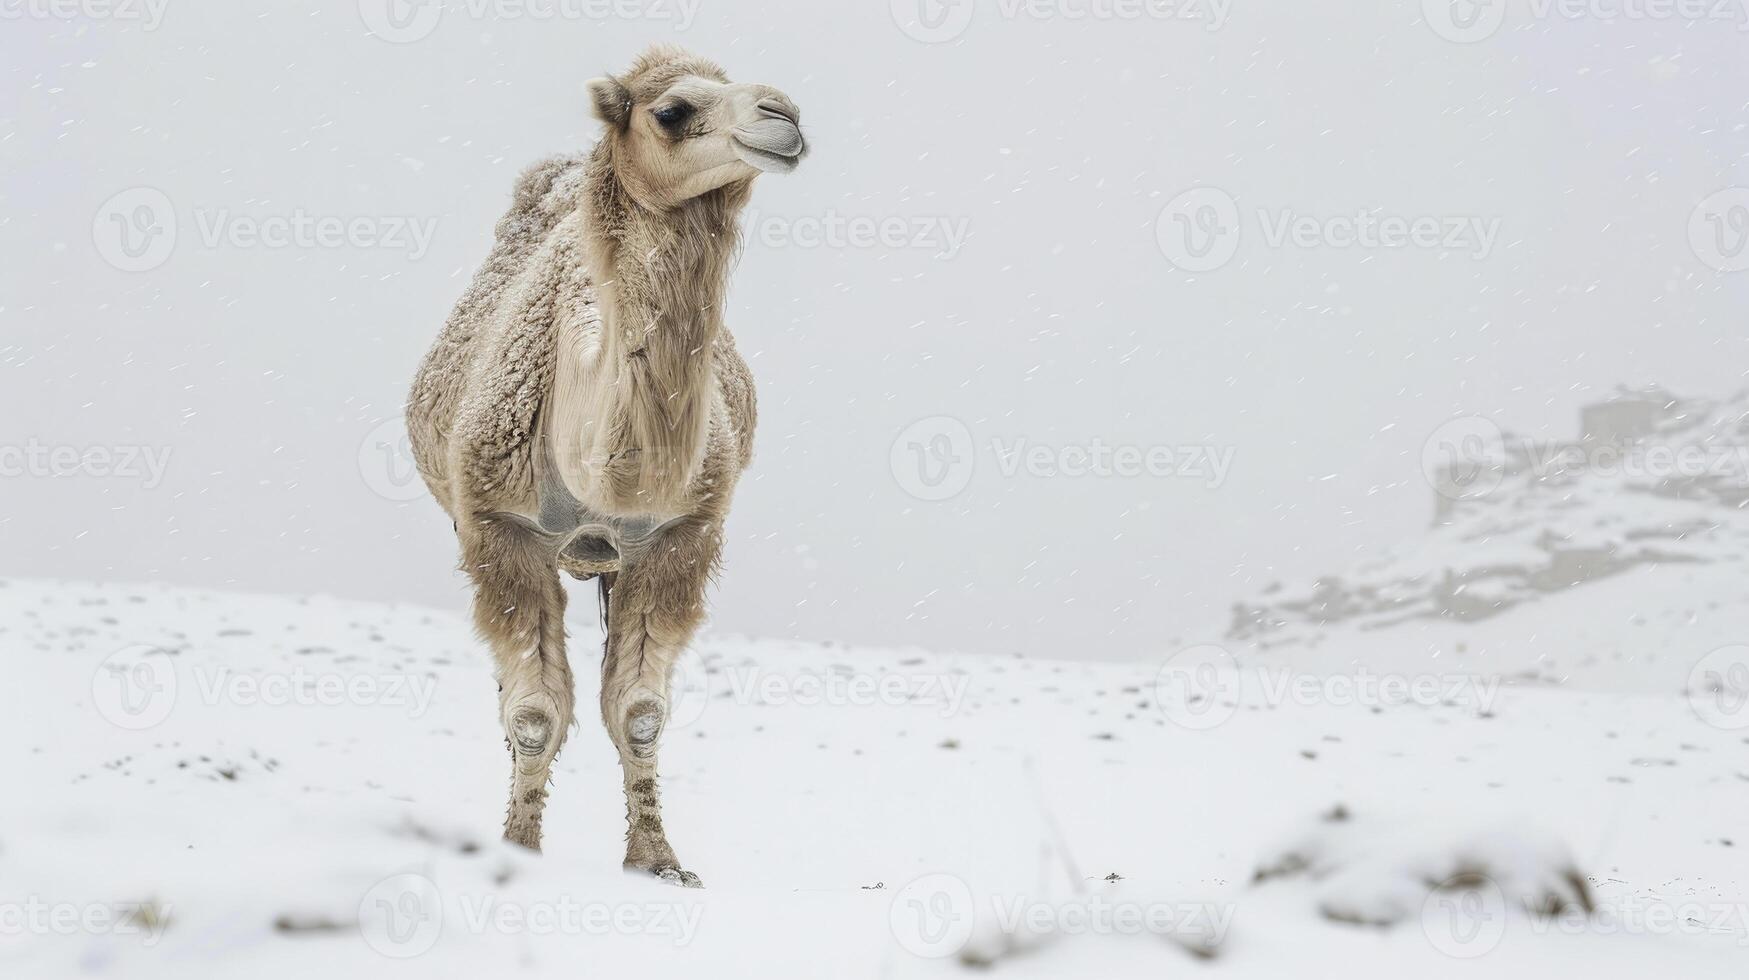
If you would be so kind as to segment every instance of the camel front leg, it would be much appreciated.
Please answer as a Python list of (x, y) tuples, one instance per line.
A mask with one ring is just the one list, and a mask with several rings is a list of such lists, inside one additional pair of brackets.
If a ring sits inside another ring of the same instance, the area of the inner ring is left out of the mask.
[(501, 516), (485, 516), (461, 530), (465, 569), (475, 583), (474, 616), (477, 628), (493, 650), (500, 693), (500, 718), (513, 765), (504, 836), (507, 840), (538, 851), (541, 845), (541, 822), (552, 764), (573, 721), (573, 685), (565, 649), (564, 617), (566, 596), (558, 575), (552, 543), (525, 522)]
[(720, 527), (691, 519), (665, 531), (639, 559), (601, 583), (607, 598), (607, 636), (600, 701), (604, 723), (618, 750), (622, 770), (628, 821), (625, 867), (651, 873), (674, 884), (700, 888), (700, 878), (680, 867), (662, 825), (657, 764), (660, 737), (669, 713), (670, 672), (703, 618), (705, 589), (720, 552)]

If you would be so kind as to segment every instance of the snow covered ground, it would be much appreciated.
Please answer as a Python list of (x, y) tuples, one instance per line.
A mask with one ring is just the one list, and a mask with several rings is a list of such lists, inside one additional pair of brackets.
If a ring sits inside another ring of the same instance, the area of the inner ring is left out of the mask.
[[(688, 0), (367, 0), (288, 4), (0, 0), (0, 260), (0, 670), (0, 979), (276, 977), (1022, 977), (1749, 977), (1749, 394), (1690, 401), (1647, 388), (1588, 405), (1622, 379), (1718, 393), (1744, 383), (1749, 137), (1743, 4), (1592, 2), (1334, 4), (1057, 0), (705, 3)], [(509, 773), (487, 656), (464, 620), (448, 521), (421, 494), (400, 419), (412, 370), (487, 248), (519, 169), (598, 138), (578, 89), (659, 39), (796, 94), (815, 150), (804, 168), (758, 187), (727, 315), (761, 387), (758, 461), (737, 493), (717, 623), (685, 663), (662, 757), (667, 832), (704, 891), (623, 875), (621, 774), (592, 710), (599, 632), (589, 589), (574, 593), (572, 632), (582, 723), (558, 761), (543, 856), (498, 841)], [(1093, 451), (1163, 452), (1181, 465), (1132, 476), (1069, 464)], [(951, 464), (950, 500), (920, 491), (894, 462)], [(1459, 235), (1391, 243), (1374, 232), (1430, 222)], [(735, 637), (729, 631), (841, 640), (836, 646)], [(1490, 37), (1452, 36), (1470, 13)]]
[[(459, 615), (427, 609), (128, 585), (13, 581), (0, 584), (0, 643), (9, 691), (0, 825), (0, 976), (384, 976), (611, 975), (949, 977), (983, 965), (1009, 976), (1183, 975), (1271, 977), (1340, 971), (1352, 976), (1743, 976), (1749, 960), (1749, 708), (1704, 689), (1595, 690), (1443, 668), (1380, 638), (1351, 643), (1345, 665), (1309, 674), (1277, 654), (1199, 646), (1145, 664), (1103, 665), (707, 638), (685, 666), (662, 761), (669, 837), (706, 890), (678, 890), (619, 871), (623, 808), (613, 751), (589, 714), (558, 762), (543, 857), (498, 842), (507, 771), (486, 659)], [(1524, 605), (1469, 627), (1477, 646), (1554, 651), (1598, 606)], [(591, 704), (599, 633), (582, 589), (571, 622), (580, 704)], [(1728, 688), (1741, 664), (1717, 661), (1714, 674)]]

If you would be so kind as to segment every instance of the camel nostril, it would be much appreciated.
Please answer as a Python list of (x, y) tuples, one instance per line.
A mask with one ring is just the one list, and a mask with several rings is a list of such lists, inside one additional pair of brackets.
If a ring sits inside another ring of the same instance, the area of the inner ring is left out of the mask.
[(757, 103), (757, 107), (762, 113), (784, 119), (794, 125), (799, 125), (799, 110), (791, 104), (772, 98), (764, 98)]

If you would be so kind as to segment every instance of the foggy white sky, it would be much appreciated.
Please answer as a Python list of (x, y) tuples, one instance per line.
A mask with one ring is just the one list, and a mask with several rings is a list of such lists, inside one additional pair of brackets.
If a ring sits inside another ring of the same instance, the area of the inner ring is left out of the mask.
[[(480, 258), (522, 165), (593, 141), (579, 86), (655, 40), (675, 40), (724, 63), (734, 78), (778, 84), (801, 105), (813, 153), (796, 175), (762, 178), (752, 209), (774, 232), (750, 237), (728, 320), (760, 381), (758, 459), (739, 489), (714, 628), (753, 634), (1086, 658), (1149, 655), (1224, 623), (1227, 606), (1274, 580), (1333, 571), (1426, 525), (1433, 503), (1418, 466), (1425, 437), (1452, 415), (1484, 414), (1531, 434), (1571, 435), (1578, 407), (1625, 381), (1714, 395), (1742, 387), (1749, 362), (1749, 273), (1709, 269), (1688, 241), (1693, 209), (1719, 189), (1749, 186), (1749, 37), (1741, 23), (1541, 19), (1515, 4), (1495, 37), (1453, 44), (1424, 23), (1421, 3), (1233, 3), (1218, 31), (1204, 21), (1004, 16), (1001, 0), (979, 0), (961, 36), (937, 45), (907, 37), (887, 4), (697, 3), (692, 21), (471, 16), (458, 0), (426, 38), (397, 45), (369, 35), (356, 3), (164, 3), (161, 22), (23, 17), (0, 29), (0, 446), (140, 447), (168, 457), (162, 476), (0, 474), (0, 575), (183, 583), (464, 606), (448, 521), (432, 501), (385, 499), (367, 440), (396, 415), (415, 366)], [(1226, 480), (1005, 474), (994, 446), (1212, 447), (1232, 460)], [(1269, 219), (1375, 215), (1474, 222), (1497, 231), (1490, 250), (1271, 245)], [(1231, 262), (1203, 274), (1174, 266), (1156, 236), (1162, 208), (1199, 185), (1231, 196), (1242, 232)], [(917, 500), (894, 474), (894, 441), (912, 422), (942, 416), (964, 423), (976, 462), (964, 491), (947, 501)], [(135, 186), (160, 190), (177, 215), (173, 253), (150, 271), (118, 271), (100, 250), (106, 200)], [(429, 248), (237, 245), (234, 223), (295, 215), (429, 226)], [(785, 240), (834, 216), (934, 233), (928, 247)]]

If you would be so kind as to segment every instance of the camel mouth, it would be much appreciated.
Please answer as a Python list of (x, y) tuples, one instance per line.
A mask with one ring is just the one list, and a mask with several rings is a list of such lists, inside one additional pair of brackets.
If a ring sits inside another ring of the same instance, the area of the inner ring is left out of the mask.
[(795, 169), (806, 152), (806, 145), (798, 126), (790, 118), (774, 115), (767, 116), (750, 125), (736, 128), (731, 131), (731, 140), (735, 154), (744, 162), (763, 172), (776, 173), (789, 173)]
[(799, 163), (800, 155), (787, 156), (775, 153), (752, 146), (737, 138), (732, 141), (736, 155), (744, 162), (762, 172), (787, 174), (794, 171)]

